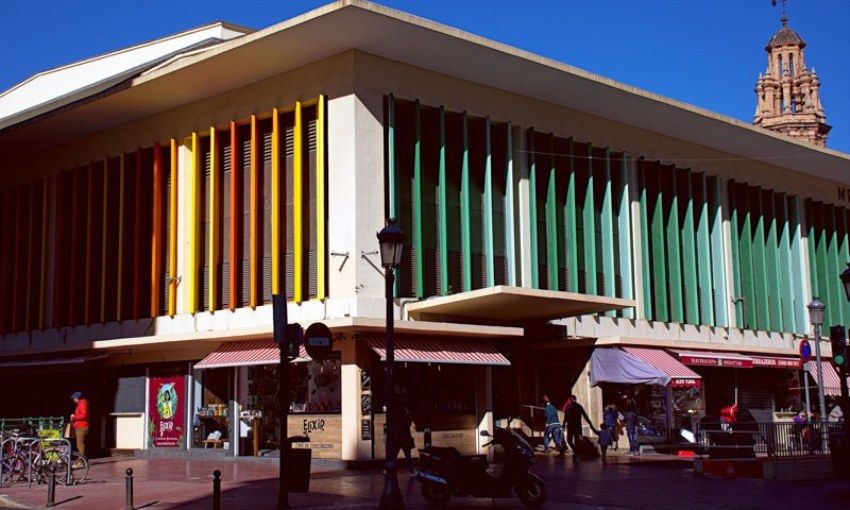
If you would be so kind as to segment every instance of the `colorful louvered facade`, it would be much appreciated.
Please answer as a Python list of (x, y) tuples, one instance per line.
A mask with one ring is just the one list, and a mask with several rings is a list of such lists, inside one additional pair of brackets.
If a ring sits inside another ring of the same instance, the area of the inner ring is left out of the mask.
[[(44, 178), (0, 190), (4, 251), (11, 255), (0, 276), (4, 304), (0, 316), (2, 334), (150, 318), (160, 316), (257, 306), (270, 303), (272, 293), (284, 288), (290, 301), (322, 300), (326, 294), (326, 187), (325, 96), (268, 112), (176, 138), (68, 169), (60, 169)], [(173, 278), (181, 251), (188, 269), (184, 274)], [(178, 224), (178, 195), (185, 195), (184, 215)], [(184, 303), (178, 305), (176, 288), (185, 285)], [(178, 245), (178, 231), (185, 227), (185, 245)]]

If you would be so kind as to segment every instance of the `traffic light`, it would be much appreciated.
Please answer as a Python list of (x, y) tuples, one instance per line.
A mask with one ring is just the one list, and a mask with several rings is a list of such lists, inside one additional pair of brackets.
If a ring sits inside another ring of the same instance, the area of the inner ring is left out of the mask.
[(847, 344), (846, 331), (844, 326), (832, 326), (830, 329), (830, 337), (832, 352), (832, 362), (834, 366), (840, 369), (844, 368), (847, 357)]

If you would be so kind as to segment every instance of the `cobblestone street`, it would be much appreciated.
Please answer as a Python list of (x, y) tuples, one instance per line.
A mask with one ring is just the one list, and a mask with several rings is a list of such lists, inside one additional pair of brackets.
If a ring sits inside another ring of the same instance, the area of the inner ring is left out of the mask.
[[(850, 490), (845, 482), (834, 480), (798, 482), (772, 482), (757, 480), (732, 480), (694, 477), (689, 469), (681, 465), (642, 463), (601, 465), (597, 461), (575, 465), (555, 458), (542, 460), (535, 468), (547, 483), (548, 499), (545, 509), (736, 509), (769, 508), (773, 510), (810, 507), (821, 509), (846, 508)], [(56, 500), (60, 509), (110, 510), (124, 508), (124, 472), (129, 466), (135, 470), (135, 506), (139, 509), (211, 509), (212, 473), (216, 468), (222, 470), (222, 509), (248, 508), (255, 510), (274, 508), (276, 495), (276, 465), (272, 463), (191, 461), (172, 459), (106, 459), (93, 465), (88, 483), (69, 488), (58, 486)], [(372, 470), (314, 473), (309, 494), (292, 494), (290, 500), (294, 508), (375, 508), (383, 483), (379, 472)], [(43, 507), (46, 500), (46, 486), (28, 488), (23, 484), (0, 490), (0, 509), (30, 509)], [(518, 500), (494, 500), (460, 498), (451, 500), (449, 508), (521, 508)], [(419, 484), (404, 474), (399, 477), (408, 508), (427, 508), (419, 493)]]

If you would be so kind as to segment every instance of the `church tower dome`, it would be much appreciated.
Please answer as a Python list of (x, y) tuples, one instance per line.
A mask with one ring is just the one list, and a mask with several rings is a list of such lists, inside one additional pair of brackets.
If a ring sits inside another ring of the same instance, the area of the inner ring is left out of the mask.
[(788, 26), (788, 20), (783, 1), (783, 14), (781, 20), (781, 27), (770, 39), (765, 49), (768, 57), (766, 72), (759, 74), (756, 85), (757, 105), (753, 124), (824, 147), (830, 127), (827, 123), (819, 92), (820, 82), (813, 67), (810, 72), (806, 64), (804, 50), (806, 45), (801, 36)]

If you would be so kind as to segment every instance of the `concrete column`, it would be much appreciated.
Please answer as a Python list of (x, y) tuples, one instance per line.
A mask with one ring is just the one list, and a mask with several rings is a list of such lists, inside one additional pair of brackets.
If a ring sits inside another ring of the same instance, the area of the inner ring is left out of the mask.
[(233, 387), (229, 402), (229, 438), (230, 444), (229, 453), (236, 458), (239, 454), (240, 428), (238, 395), (239, 387), (239, 368), (234, 368), (232, 373)]
[[(595, 428), (602, 420), (603, 409), (602, 392), (599, 387), (592, 387), (590, 384), (590, 362), (589, 359), (585, 366), (582, 370), (572, 388), (572, 393), (576, 395), (578, 401), (585, 409)], [(588, 435), (590, 431), (587, 424), (583, 422), (582, 429), (584, 435)]]
[[(192, 370), (192, 362), (187, 362), (188, 368), (184, 386), (185, 394), (185, 414), (183, 428), (184, 426), (184, 448), (188, 451), (191, 447), (194, 435), (194, 425), (193, 427), (194, 418), (193, 409), (195, 404), (194, 393), (194, 378)], [(149, 372), (149, 368), (146, 368), (145, 399), (145, 405), (147, 409), (149, 399), (149, 385), (147, 379)], [(148, 427), (148, 418), (146, 412), (145, 416), (144, 429), (147, 433)]]
[(371, 454), (371, 443), (367, 441), (361, 441), (360, 428), (362, 419), (360, 406), (361, 398), (361, 369), (356, 363), (356, 342), (352, 337), (341, 342), (342, 361), (341, 374), (341, 417), (342, 425), (341, 448), (341, 459), (347, 461), (370, 458)]
[[(149, 367), (145, 367), (144, 397), (143, 431), (142, 445), (142, 449), (149, 449), (149, 424), (150, 420), (149, 413), (150, 391), (149, 387), (150, 371)], [(187, 448), (191, 441), (186, 440)]]
[[(358, 102), (356, 95), (350, 94), (328, 100), (327, 150), (328, 154), (328, 225), (332, 227), (328, 229), (328, 250), (333, 253), (348, 254), (347, 258), (343, 256), (328, 256), (328, 295), (333, 298), (346, 297), (354, 297), (356, 290), (356, 270), (360, 258), (357, 249), (357, 232), (358, 204), (355, 196), (351, 191), (357, 189), (356, 158), (351, 156), (355, 154), (356, 143), (355, 114)], [(337, 310), (337, 314), (331, 312), (332, 316), (343, 316), (352, 310)]]
[(529, 198), (530, 189), (529, 184), (529, 162), (527, 150), (527, 142), (525, 134), (521, 127), (515, 126), (513, 130), (512, 137), (514, 145), (514, 174), (517, 182), (515, 199), (518, 230), (517, 241), (519, 245), (519, 285), (525, 287), (531, 287), (531, 270), (533, 261), (531, 261), (530, 219)]
[[(379, 254), (364, 254), (378, 250), (376, 234), (386, 224), (385, 211), (383, 93), (375, 90), (358, 90), (347, 111), (354, 116), (354, 147), (353, 158), (354, 178), (346, 191), (349, 195), (354, 189), (354, 209), (356, 213), (355, 248), (356, 276), (357, 310), (351, 314), (364, 317), (385, 317), (384, 278)], [(345, 213), (354, 217), (353, 211), (349, 208)], [(339, 224), (334, 223), (333, 229), (340, 229)]]
[(481, 431), (486, 430), (492, 434), (494, 422), (493, 414), (492, 385), (492, 367), (487, 366), (476, 369), (476, 412), (478, 423), (476, 430), (477, 454), (487, 454), (492, 460), (492, 448), (482, 446), (490, 440), (479, 435)]

